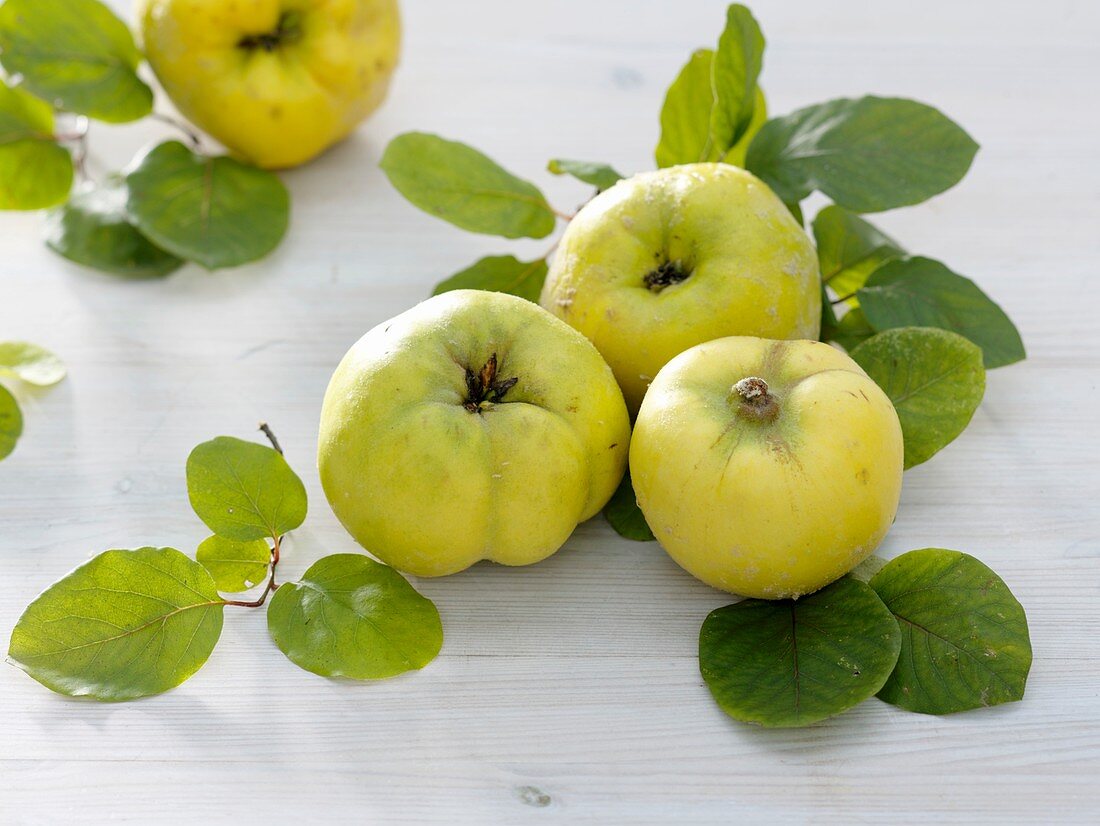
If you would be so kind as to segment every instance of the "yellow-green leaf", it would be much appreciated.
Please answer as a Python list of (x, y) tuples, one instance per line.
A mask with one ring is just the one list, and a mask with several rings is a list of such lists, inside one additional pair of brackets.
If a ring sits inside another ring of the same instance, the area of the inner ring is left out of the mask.
[(276, 644), (297, 666), (323, 676), (359, 679), (379, 679), (422, 668), (439, 654), (444, 634), (435, 604), (421, 595), (396, 571), (361, 554), (336, 554), (319, 560), (307, 570), (300, 582), (281, 584), (271, 601), (268, 612), (268, 628)]
[(22, 76), (27, 89), (61, 109), (110, 122), (132, 121), (150, 113), (153, 100), (152, 90), (137, 77), (136, 68), (142, 59), (129, 28), (104, 5), (96, 0), (6, 0), (0, 7), (0, 62), (10, 74)]
[(302, 524), (307, 512), (307, 497), (304, 485), (279, 452), (267, 446), (230, 437), (222, 436), (198, 445), (188, 457), (186, 471), (188, 494), (193, 509), (211, 531), (227, 539), (243, 542), (279, 537)]
[(52, 206), (64, 200), (72, 187), (73, 169), (70, 153), (55, 142), (53, 114), (49, 105), (37, 99), (20, 88), (13, 88), (0, 81), (0, 210), (36, 210)]
[(17, 401), (8, 389), (0, 384), (0, 460), (4, 459), (14, 451), (17, 442), (23, 431), (23, 417)]
[(228, 539), (214, 534), (202, 542), (197, 548), (196, 559), (211, 575), (219, 591), (230, 593), (246, 591), (264, 582), (268, 574), (272, 551), (265, 540), (260, 539), (243, 542)]
[(532, 184), (515, 176), (472, 147), (428, 133), (410, 132), (398, 136), (390, 141), (379, 164), (392, 184), (403, 196), (420, 209), (468, 231), (512, 238), (543, 238), (555, 228), (556, 216), (541, 192)]
[(8, 374), (29, 384), (41, 387), (51, 386), (61, 381), (66, 376), (66, 368), (57, 356), (39, 345), (20, 341), (2, 341), (0, 345), (0, 374)]
[(122, 701), (159, 693), (181, 684), (203, 665), (221, 636), (223, 602), (205, 568), (174, 549), (146, 547), (136, 550), (113, 550), (100, 554), (45, 590), (24, 612), (13, 630), (8, 656), (14, 664), (55, 692), (107, 701)]

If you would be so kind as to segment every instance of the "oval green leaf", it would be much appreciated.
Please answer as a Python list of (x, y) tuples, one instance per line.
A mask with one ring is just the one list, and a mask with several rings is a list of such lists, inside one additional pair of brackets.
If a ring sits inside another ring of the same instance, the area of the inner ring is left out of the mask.
[(732, 718), (769, 727), (805, 726), (843, 712), (879, 692), (896, 664), (900, 648), (900, 634), (897, 622), (873, 590), (861, 581), (846, 577), (817, 592), (797, 600), (774, 601), (749, 599), (713, 611), (706, 619), (700, 632), (699, 655), (701, 674), (719, 706)]
[(134, 227), (126, 210), (128, 192), (123, 180), (116, 178), (97, 186), (91, 183), (77, 190), (67, 203), (50, 211), (45, 219), (44, 236), (47, 246), (64, 257), (78, 264), (128, 278), (160, 278), (178, 269), (184, 263), (181, 259), (157, 247)]
[(523, 263), (512, 255), (486, 257), (436, 285), (432, 295), (458, 289), (475, 289), (507, 293), (521, 297), (537, 303), (548, 271), (545, 258)]
[(271, 552), (266, 540), (259, 539), (240, 543), (214, 534), (199, 544), (195, 559), (210, 573), (219, 592), (234, 593), (246, 591), (264, 582), (268, 574)]
[(928, 460), (965, 430), (984, 395), (985, 377), (981, 349), (967, 339), (954, 333), (933, 328), (909, 327), (882, 332), (866, 340), (851, 351), (850, 355), (889, 396), (898, 414), (904, 437), (904, 465), (909, 468)]
[(72, 187), (73, 169), (70, 153), (55, 142), (53, 113), (50, 106), (19, 88), (13, 88), (0, 81), (0, 210), (36, 210), (52, 206), (64, 200)]
[(990, 369), (1020, 361), (1027, 355), (1016, 327), (1002, 309), (971, 280), (955, 273), (938, 261), (920, 256), (890, 261), (874, 271), (857, 295), (867, 320), (876, 331), (911, 326), (934, 327), (958, 333), (981, 347), (985, 368)]
[(128, 198), (126, 208), (135, 227), (157, 246), (179, 257), (212, 269), (237, 266), (261, 258), (277, 246), (285, 234), (289, 219), (289, 196), (281, 181), (272, 173), (247, 165), (227, 156), (209, 157), (195, 153), (178, 141), (169, 141), (152, 148), (126, 175)]
[(28, 342), (14, 341), (0, 342), (0, 373), (11, 375), (29, 384), (41, 387), (51, 386), (61, 381), (66, 376), (66, 367), (56, 355), (42, 347)]
[(713, 144), (722, 156), (735, 145), (748, 130), (753, 117), (757, 99), (757, 81), (761, 70), (765, 41), (758, 24), (748, 8), (739, 4), (731, 4), (727, 9), (726, 25), (720, 37), (711, 68), (711, 82), (714, 94), (714, 103), (710, 113), (710, 127)]
[(24, 612), (12, 633), (9, 655), (14, 664), (55, 692), (105, 701), (122, 701), (160, 693), (181, 684), (203, 666), (221, 635), (223, 603), (207, 570), (175, 549), (146, 547), (136, 550), (113, 550), (100, 554), (47, 589)]
[(109, 122), (127, 122), (143, 117), (152, 111), (153, 92), (135, 73), (141, 58), (128, 27), (98, 0), (6, 0), (0, 8), (0, 63), (11, 74), (19, 74), (30, 91), (61, 109)]
[(279, 537), (302, 524), (307, 513), (307, 497), (304, 485), (280, 453), (267, 446), (230, 437), (222, 436), (198, 445), (188, 457), (186, 471), (189, 499), (195, 512), (211, 531), (224, 538), (241, 542)]
[(321, 559), (308, 569), (300, 582), (281, 584), (271, 601), (268, 612), (268, 627), (274, 642), (290, 660), (303, 669), (323, 676), (359, 679), (380, 679), (421, 668), (434, 659), (442, 647), (443, 633), (439, 613), (432, 602), (420, 594), (396, 571), (361, 554), (337, 554)]
[(14, 451), (16, 444), (23, 431), (23, 417), (17, 401), (8, 389), (0, 383), (0, 460), (6, 458)]
[(681, 164), (718, 159), (717, 149), (711, 151), (711, 113), (714, 103), (714, 94), (711, 79), (714, 51), (710, 49), (699, 49), (693, 53), (667, 91), (660, 115), (661, 134), (655, 152), (656, 164), (662, 168)]
[(964, 130), (933, 107), (907, 99), (868, 96), (857, 99), (839, 99), (801, 109), (789, 115), (769, 120), (753, 139), (746, 160), (747, 168), (767, 183), (786, 202), (799, 202), (816, 189), (840, 206), (858, 212), (875, 212), (919, 203), (955, 185), (966, 173), (979, 147)]
[(872, 272), (888, 261), (904, 255), (904, 251), (897, 242), (857, 215), (836, 205), (830, 205), (818, 212), (812, 224), (823, 282), (829, 286), (838, 297), (852, 296), (865, 283)]
[(619, 535), (631, 540), (646, 542), (656, 540), (638, 506), (629, 471), (627, 470), (616, 491), (605, 507), (603, 512), (606, 519), (611, 526)]
[(567, 174), (580, 181), (591, 185), (601, 192), (609, 188), (624, 177), (609, 165), (601, 163), (566, 159), (552, 159), (548, 164), (547, 170), (555, 175)]
[(870, 580), (870, 584), (901, 624), (901, 655), (895, 670), (877, 696), (889, 703), (919, 713), (944, 714), (1021, 700), (1032, 661), (1032, 653), (1025, 611), (999, 576), (975, 558), (961, 552), (934, 548), (909, 552), (890, 562)]
[(534, 185), (511, 174), (482, 153), (464, 144), (426, 133), (410, 132), (395, 137), (386, 148), (380, 166), (393, 185), (403, 196), (420, 209), (468, 231), (512, 238), (541, 238), (553, 231), (557, 219), (542, 193)]

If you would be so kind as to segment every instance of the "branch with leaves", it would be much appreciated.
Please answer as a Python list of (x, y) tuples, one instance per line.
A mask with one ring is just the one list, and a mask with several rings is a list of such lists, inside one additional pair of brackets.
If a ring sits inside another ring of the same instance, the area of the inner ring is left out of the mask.
[[(192, 508), (213, 535), (199, 543), (195, 560), (173, 548), (148, 547), (103, 552), (47, 589), (24, 612), (12, 632), (8, 658), (46, 687), (59, 693), (108, 701), (130, 700), (167, 691), (185, 681), (204, 665), (221, 635), (224, 607), (259, 608), (267, 604), (268, 630), (277, 647), (297, 666), (320, 675), (364, 680), (386, 678), (427, 665), (442, 646), (442, 626), (434, 603), (421, 595), (396, 571), (360, 553), (326, 555), (309, 568), (299, 582), (277, 584), (276, 573), (287, 535), (305, 521), (307, 510), (306, 488), (287, 463), (270, 428), (261, 426), (272, 447), (224, 436), (196, 446), (187, 459), (187, 489)], [(251, 598), (224, 597), (252, 590)]]
[[(136, 73), (143, 58), (126, 24), (98, 0), (5, 0), (0, 7), (0, 61), (7, 78), (0, 81), (0, 210), (48, 210), (44, 233), (46, 244), (57, 253), (81, 265), (129, 278), (161, 278), (190, 260), (210, 270), (240, 265), (264, 257), (281, 242), (289, 222), (289, 195), (280, 180), (271, 173), (225, 155), (211, 154), (193, 126), (153, 111), (154, 92)], [(128, 123), (149, 117), (167, 123), (180, 132), (185, 142), (170, 140), (146, 150), (123, 171), (94, 180), (88, 169), (89, 119), (114, 124)]]

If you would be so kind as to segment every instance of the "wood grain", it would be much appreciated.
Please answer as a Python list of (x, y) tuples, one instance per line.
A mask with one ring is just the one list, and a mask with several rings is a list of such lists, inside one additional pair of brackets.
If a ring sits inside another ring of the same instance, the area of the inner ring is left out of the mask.
[[(456, 577), (417, 583), (440, 607), (447, 634), (442, 656), (421, 673), (369, 686), (327, 681), (294, 668), (271, 645), (260, 612), (228, 614), (223, 639), (205, 669), (176, 691), (145, 701), (111, 707), (55, 697), (12, 667), (0, 668), (0, 821), (183, 823), (209, 821), (690, 823), (863, 821), (1094, 822), (1100, 818), (1100, 442), (1097, 438), (1100, 367), (1100, 232), (1098, 6), (1083, 0), (881, 3), (754, 2), (769, 41), (764, 77), (772, 112), (861, 92), (906, 95), (933, 103), (963, 124), (983, 146), (970, 176), (955, 190), (923, 206), (882, 215), (877, 222), (909, 247), (973, 278), (1018, 321), (1029, 361), (991, 374), (986, 399), (969, 431), (935, 459), (907, 474), (901, 512), (882, 552), (888, 556), (928, 545), (966, 550), (997, 569), (1027, 609), (1036, 656), (1026, 698), (1019, 704), (943, 718), (907, 714), (874, 701), (805, 731), (765, 731), (734, 724), (717, 711), (697, 673), (696, 637), (705, 614), (729, 599), (685, 576), (656, 546), (619, 540), (600, 520), (582, 526), (558, 556), (524, 571), (481, 566)], [(550, 156), (608, 161), (624, 172), (649, 168), (663, 91), (689, 52), (717, 37), (725, 3), (609, 0), (459, 4), (406, 0), (406, 51), (391, 100), (366, 128), (307, 168), (285, 174), (295, 212), (286, 244), (261, 264), (212, 274), (190, 267), (162, 282), (127, 283), (73, 267), (43, 249), (37, 215), (0, 216), (0, 338), (32, 339), (62, 354), (72, 377), (51, 392), (23, 394), (27, 425), (17, 452), (0, 466), (0, 625), (5, 637), (32, 596), (75, 565), (104, 548), (168, 543), (190, 552), (205, 535), (184, 494), (184, 461), (192, 445), (218, 434), (248, 437), (260, 418), (270, 421), (308, 486), (313, 511), (284, 554), (287, 577), (326, 553), (355, 550), (325, 505), (313, 468), (317, 416), (327, 377), (346, 348), (372, 325), (426, 297), (432, 284), (485, 254), (542, 250), (544, 242), (511, 243), (464, 234), (407, 206), (376, 167), (387, 138), (414, 127), (466, 140), (545, 188), (562, 210), (583, 201), (585, 188), (541, 173)], [(160, 132), (153, 127), (95, 127), (91, 136), (96, 169), (117, 168)]]

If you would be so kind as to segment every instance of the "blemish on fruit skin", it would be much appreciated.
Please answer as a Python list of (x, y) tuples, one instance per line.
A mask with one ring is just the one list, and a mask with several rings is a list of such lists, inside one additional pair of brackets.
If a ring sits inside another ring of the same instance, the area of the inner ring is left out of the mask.
[(867, 468), (862, 468), (856, 475), (857, 480), (861, 482), (862, 485), (867, 485), (869, 481), (869, 473)]

